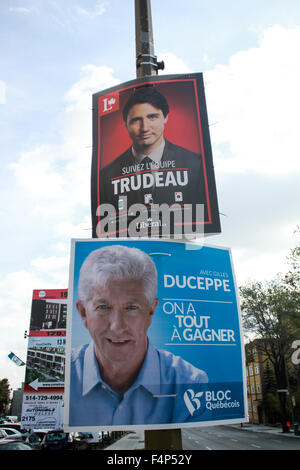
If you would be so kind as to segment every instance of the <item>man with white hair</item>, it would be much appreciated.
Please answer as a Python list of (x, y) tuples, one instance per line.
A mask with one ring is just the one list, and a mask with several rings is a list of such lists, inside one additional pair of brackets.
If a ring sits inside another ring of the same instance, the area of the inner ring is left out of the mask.
[(69, 426), (153, 424), (183, 422), (197, 420), (197, 413), (191, 413), (191, 407), (184, 404), (184, 392), (192, 386), (203, 387), (208, 381), (206, 374), (182, 359), (166, 351), (156, 349), (149, 341), (147, 333), (158, 303), (157, 294), (157, 273), (154, 262), (147, 254), (137, 248), (118, 245), (109, 245), (91, 252), (84, 262), (80, 271), (78, 293), (80, 298), (75, 303), (84, 325), (88, 330), (92, 340), (90, 344), (82, 346), (72, 352), (71, 365)]

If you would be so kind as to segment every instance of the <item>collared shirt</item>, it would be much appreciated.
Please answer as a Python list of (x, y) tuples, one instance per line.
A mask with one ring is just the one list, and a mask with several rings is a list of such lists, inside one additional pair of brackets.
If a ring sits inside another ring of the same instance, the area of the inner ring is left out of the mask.
[(181, 423), (199, 421), (199, 416), (203, 410), (198, 405), (193, 408), (193, 404), (187, 395), (204, 390), (208, 381), (206, 373), (180, 358), (166, 351), (156, 349), (149, 343), (147, 353), (142, 367), (134, 384), (121, 396), (113, 390), (102, 380), (94, 351), (94, 344), (90, 343), (72, 352), (71, 365), (69, 426), (110, 426), (144, 424)]
[(165, 146), (165, 140), (163, 140), (163, 142), (155, 149), (149, 155), (143, 154), (138, 153), (135, 149), (136, 148), (132, 147), (132, 153), (134, 157), (138, 162), (139, 163), (141, 163), (144, 158), (147, 157), (148, 157), (155, 162), (160, 162), (162, 158), (163, 153)]

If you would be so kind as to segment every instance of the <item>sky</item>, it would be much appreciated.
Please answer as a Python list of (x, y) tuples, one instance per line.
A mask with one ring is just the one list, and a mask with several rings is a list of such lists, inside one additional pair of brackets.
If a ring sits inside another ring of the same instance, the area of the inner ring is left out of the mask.
[[(134, 0), (1, 0), (0, 5), (0, 153), (1, 157), (0, 190), (1, 241), (0, 288), (0, 378), (7, 378), (12, 388), (20, 387), (24, 377), (24, 368), (17, 366), (6, 357), (12, 351), (26, 361), (27, 342), (23, 331), (28, 330), (33, 289), (68, 288), (70, 238), (91, 238), (90, 193), (90, 171), (92, 148), (92, 94), (110, 87), (136, 78), (135, 57), (135, 23)], [(300, 35), (300, 2), (296, 0), (190, 0), (151, 0), (155, 55), (166, 63), (159, 75), (195, 72), (203, 72), (222, 230), (222, 234), (207, 238), (207, 244), (231, 248), (238, 287), (252, 280), (267, 281), (287, 269), (286, 257), (299, 240), (294, 232), (299, 222), (299, 187), (300, 165), (299, 150), (300, 66), (299, 57)]]

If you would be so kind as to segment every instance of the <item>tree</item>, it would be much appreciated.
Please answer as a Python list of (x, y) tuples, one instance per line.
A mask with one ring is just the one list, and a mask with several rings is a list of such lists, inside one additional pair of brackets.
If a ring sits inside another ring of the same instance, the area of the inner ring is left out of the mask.
[(263, 389), (263, 406), (265, 410), (266, 414), (268, 418), (268, 422), (276, 423), (276, 422), (280, 421), (280, 402), (279, 397), (277, 391), (277, 386), (274, 372), (273, 367), (270, 366), (270, 361), (266, 360), (264, 364), (263, 373), (263, 381), (262, 385)]
[[(292, 339), (298, 337), (300, 333), (300, 323), (299, 306), (300, 294), (299, 283), (297, 283), (292, 273), (296, 268), (297, 263), (294, 263), (290, 272), (286, 275), (279, 275), (273, 280), (266, 282), (252, 282), (240, 288), (242, 317), (245, 330), (254, 334), (256, 338), (261, 339), (259, 343), (262, 351), (272, 364), (275, 376), (277, 390), (287, 390), (289, 386), (287, 362), (286, 360), (291, 354), (291, 347)], [(281, 420), (283, 432), (289, 432), (287, 424), (288, 419), (287, 402), (287, 393), (278, 391), (280, 406)]]
[(9, 383), (7, 378), (5, 378), (0, 380), (0, 415), (6, 414), (7, 406), (9, 404), (9, 400), (10, 388)]
[[(287, 272), (284, 277), (284, 282), (299, 300), (300, 292), (300, 245), (298, 245), (291, 250), (289, 256), (287, 257), (289, 268)], [(300, 227), (298, 226), (294, 232), (300, 234)]]

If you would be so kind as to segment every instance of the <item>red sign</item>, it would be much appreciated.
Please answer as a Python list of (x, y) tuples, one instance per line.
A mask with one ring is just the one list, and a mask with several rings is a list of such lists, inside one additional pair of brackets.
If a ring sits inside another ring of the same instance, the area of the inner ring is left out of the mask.
[[(121, 236), (173, 235), (178, 233), (178, 227), (186, 233), (192, 233), (199, 228), (202, 235), (221, 232), (216, 189), (202, 74), (188, 74), (167, 76), (147, 77), (129, 82), (93, 95), (93, 150), (91, 184), (91, 196), (93, 237)], [(161, 207), (175, 212), (169, 226), (162, 220)], [(137, 219), (136, 204), (139, 204), (141, 216)], [(199, 206), (204, 210), (198, 213)]]
[(100, 98), (99, 99), (99, 116), (102, 116), (116, 111), (119, 110), (119, 93), (113, 93)]

